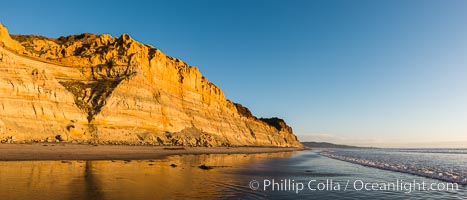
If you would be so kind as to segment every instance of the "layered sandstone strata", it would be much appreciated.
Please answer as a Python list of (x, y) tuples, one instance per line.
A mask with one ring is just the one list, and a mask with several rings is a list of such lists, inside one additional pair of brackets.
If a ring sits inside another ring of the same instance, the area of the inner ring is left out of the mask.
[(9, 35), (7, 29), (0, 24), (0, 137), (3, 142), (44, 141), (92, 142), (107, 143), (206, 146), (301, 146), (291, 128), (282, 120), (277, 118), (259, 119), (252, 115), (248, 109), (225, 98), (223, 92), (215, 85), (202, 76), (198, 69), (178, 59), (167, 56), (159, 50), (151, 46), (139, 43), (126, 34), (117, 38), (107, 35), (84, 34), (62, 37), (56, 39), (29, 35)]

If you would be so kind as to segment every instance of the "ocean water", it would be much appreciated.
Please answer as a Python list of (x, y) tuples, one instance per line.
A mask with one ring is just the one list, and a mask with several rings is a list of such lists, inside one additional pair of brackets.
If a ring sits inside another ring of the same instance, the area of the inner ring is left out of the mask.
[[(376, 168), (330, 158), (321, 155), (329, 151), (312, 151), (254, 154), (229, 154), (191, 155), (172, 156), (156, 160), (139, 160), (113, 161), (109, 160), (95, 161), (6, 161), (0, 162), (0, 199), (11, 200), (45, 199), (49, 200), (58, 199), (120, 199), (125, 200), (148, 199), (463, 199), (467, 198), (467, 189), (463, 184), (454, 190), (444, 189), (439, 191), (431, 190), (422, 190), (416, 187), (406, 187), (410, 183), (423, 183), (449, 187), (446, 181)], [(345, 151), (333, 151), (334, 155), (357, 155), (358, 152), (349, 153)], [(212, 169), (206, 170), (199, 168), (200, 165), (212, 166)], [(371, 188), (376, 183), (379, 187)]]
[(325, 150), (320, 154), (328, 157), (372, 167), (417, 175), (465, 185), (467, 185), (467, 149), (334, 149), (332, 150)]

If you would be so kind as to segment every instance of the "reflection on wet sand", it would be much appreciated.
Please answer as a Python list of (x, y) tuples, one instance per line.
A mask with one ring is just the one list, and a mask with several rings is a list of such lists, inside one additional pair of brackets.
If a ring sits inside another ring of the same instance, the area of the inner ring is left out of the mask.
[[(203, 198), (226, 197), (241, 192), (251, 192), (243, 182), (239, 183), (238, 177), (234, 171), (248, 169), (256, 162), (269, 158), (283, 158), (292, 156), (295, 152), (283, 152), (279, 153), (249, 154), (221, 154), (170, 156), (164, 159), (154, 160), (118, 161), (12, 161), (0, 162), (0, 193), (3, 199), (111, 199), (159, 199), (193, 197)], [(208, 170), (200, 169), (200, 164), (214, 168)]]
[(72, 200), (77, 199), (105, 199), (103, 198), (102, 197), (102, 190), (101, 185), (99, 181), (99, 177), (93, 172), (93, 162), (91, 161), (85, 161), (84, 174), (78, 178), (73, 179), (71, 183), (69, 184), (70, 186), (70, 194), (68, 199)]

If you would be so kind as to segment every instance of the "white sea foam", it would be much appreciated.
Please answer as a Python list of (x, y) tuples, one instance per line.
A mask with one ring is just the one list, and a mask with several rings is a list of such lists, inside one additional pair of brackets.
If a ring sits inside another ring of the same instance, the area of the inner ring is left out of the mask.
[[(358, 164), (365, 166), (394, 171), (412, 174), (444, 181), (467, 185), (466, 163), (463, 159), (448, 163), (443, 161), (444, 158), (420, 156), (414, 155), (413, 151), (409, 153), (405, 152), (384, 152), (380, 150), (326, 150), (319, 153), (322, 155), (331, 158)], [(376, 151), (373, 153), (370, 151)]]

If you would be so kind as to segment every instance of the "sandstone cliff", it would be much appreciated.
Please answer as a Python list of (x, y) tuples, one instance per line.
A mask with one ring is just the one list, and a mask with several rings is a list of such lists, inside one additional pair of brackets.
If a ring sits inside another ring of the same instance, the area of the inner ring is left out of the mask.
[(56, 38), (28, 35), (9, 35), (7, 29), (0, 24), (0, 137), (3, 142), (63, 141), (78, 143), (135, 144), (210, 146), (301, 146), (291, 128), (282, 120), (277, 118), (261, 119), (254, 117), (248, 109), (226, 99), (220, 89), (201, 75), (197, 68), (190, 66), (178, 59), (167, 56), (159, 50), (151, 46), (139, 43), (126, 34), (117, 38), (107, 35), (85, 34)]

